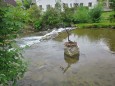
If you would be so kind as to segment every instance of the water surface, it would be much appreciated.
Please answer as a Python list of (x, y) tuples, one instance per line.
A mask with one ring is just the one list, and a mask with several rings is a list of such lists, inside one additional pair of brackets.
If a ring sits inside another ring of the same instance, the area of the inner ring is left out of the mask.
[(115, 30), (113, 29), (77, 29), (72, 31), (71, 32), (70, 38), (72, 41), (76, 41), (80, 51), (80, 56), (77, 57), (72, 59), (65, 56), (64, 55), (64, 42), (67, 41), (67, 34), (64, 32), (59, 34), (59, 36), (54, 39), (49, 40), (40, 42), (33, 45), (30, 48), (26, 49), (24, 53), (23, 54), (25, 58), (29, 60), (29, 68), (27, 72), (25, 74), (24, 78), (18, 82), (18, 85), (21, 86), (115, 86)]

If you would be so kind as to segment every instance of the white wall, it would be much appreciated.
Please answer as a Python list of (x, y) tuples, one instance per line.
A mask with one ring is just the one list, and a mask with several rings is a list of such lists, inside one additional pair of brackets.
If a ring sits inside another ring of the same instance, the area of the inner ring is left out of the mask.
[(78, 4), (83, 3), (85, 5), (83, 6), (88, 6), (88, 3), (91, 2), (93, 7), (95, 5), (97, 4), (97, 0), (77, 0), (77, 3), (80, 3)]
[[(77, 4), (83, 3), (84, 6), (88, 6), (88, 3), (91, 2), (92, 3), (92, 7), (97, 4), (97, 0), (61, 0), (61, 3), (67, 3), (70, 8), (70, 5), (71, 3), (73, 8), (74, 4), (75, 3), (79, 3)], [(55, 7), (56, 1), (57, 0), (36, 0), (36, 2), (38, 6), (41, 5), (42, 5), (42, 7), (44, 11), (47, 10), (46, 4), (47, 5), (52, 5), (50, 6)]]

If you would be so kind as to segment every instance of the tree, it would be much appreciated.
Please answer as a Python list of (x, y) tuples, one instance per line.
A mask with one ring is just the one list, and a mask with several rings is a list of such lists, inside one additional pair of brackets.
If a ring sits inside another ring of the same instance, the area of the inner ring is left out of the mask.
[(76, 11), (76, 13), (75, 11), (73, 18), (74, 16), (74, 23), (86, 23), (90, 21), (88, 11), (89, 13), (89, 9), (85, 7), (78, 7)]
[(97, 5), (92, 9), (91, 9), (89, 13), (90, 17), (90, 18), (93, 23), (98, 22), (100, 21), (102, 12), (102, 7), (99, 3), (99, 5)]
[(26, 9), (30, 8), (32, 3), (32, 0), (22, 0), (22, 3), (25, 8)]
[(52, 29), (58, 27), (56, 28), (60, 27), (61, 19), (59, 18), (61, 18), (57, 10), (58, 9), (52, 8), (50, 8), (43, 14), (42, 19), (42, 28), (47, 29)]
[(111, 7), (115, 12), (115, 0), (110, 0), (110, 4), (111, 3), (110, 5)]
[(18, 7), (8, 6), (0, 6), (0, 86), (7, 86), (7, 85), (9, 86), (9, 82), (13, 86), (15, 85), (17, 80), (23, 75), (26, 70), (26, 65), (24, 61), (23, 56), (21, 54), (20, 50), (16, 45), (15, 41), (13, 39), (17, 37), (18, 31), (22, 28), (24, 21), (25, 23), (25, 17), (23, 17), (27, 15), (22, 11), (24, 10)]
[(36, 29), (39, 30), (41, 29), (41, 25), (42, 17), (41, 19), (42, 13), (42, 12), (37, 5), (32, 5), (31, 8), (30, 8), (26, 11), (29, 13), (29, 17), (30, 19), (29, 24)]

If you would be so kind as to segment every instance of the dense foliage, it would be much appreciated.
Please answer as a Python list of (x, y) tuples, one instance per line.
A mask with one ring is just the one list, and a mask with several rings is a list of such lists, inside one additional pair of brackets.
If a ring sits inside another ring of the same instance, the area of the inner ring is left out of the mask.
[(102, 9), (101, 5), (97, 5), (92, 9), (91, 9), (89, 13), (91, 21), (95, 23), (95, 22), (99, 22), (101, 18), (102, 10)]
[(92, 9), (88, 9), (87, 7), (75, 7), (71, 8), (65, 7), (63, 8), (63, 12), (60, 8), (60, 6), (61, 5), (57, 4), (57, 7), (53, 8), (50, 7), (46, 12), (43, 12), (38, 9), (40, 8), (35, 7), (34, 9), (32, 8), (28, 9), (31, 10), (30, 15), (34, 15), (35, 16), (31, 16), (31, 20), (34, 21), (33, 24), (34, 28), (38, 29), (39, 30), (45, 30), (43, 29), (47, 30), (46, 29), (58, 28), (62, 26), (62, 25), (67, 26), (71, 26), (72, 24), (81, 23), (97, 22), (99, 22), (101, 18), (101, 16), (102, 10), (100, 6), (96, 6)]
[[(65, 26), (70, 26), (74, 24), (81, 23), (97, 23), (102, 21), (101, 14), (102, 16), (102, 2), (105, 0), (99, 0), (99, 5), (97, 5), (93, 8), (89, 9), (90, 8), (82, 6), (78, 6), (70, 8), (69, 8), (65, 5), (62, 10), (62, 6), (60, 2), (58, 1), (55, 6), (55, 8), (49, 7), (50, 8), (46, 11), (42, 11), (38, 6), (34, 5), (32, 5), (32, 1), (30, 0), (22, 0), (24, 5), (24, 3), (27, 3), (29, 4), (29, 7), (25, 10), (28, 14), (29, 22), (25, 24), (32, 27), (29, 27), (33, 29), (34, 27), (34, 30), (45, 30), (55, 28), (62, 27), (62, 25)], [(114, 22), (115, 17), (112, 13), (108, 19), (109, 20), (112, 22)], [(114, 10), (114, 0), (110, 0), (112, 1), (112, 5), (111, 5)]]
[(42, 28), (48, 29), (51, 28), (51, 29), (56, 27), (60, 27), (59, 26), (61, 22), (61, 19), (60, 14), (58, 14), (57, 10), (55, 8), (51, 8), (49, 9), (43, 14), (42, 19)]
[(74, 15), (76, 11), (76, 7), (70, 8), (69, 8), (65, 6), (62, 12), (61, 13), (62, 20), (65, 26), (71, 26), (72, 23), (73, 25), (73, 15)]
[(26, 65), (24, 60), (21, 54), (20, 49), (16, 47), (15, 41), (12, 40), (17, 37), (18, 30), (19, 31), (22, 27), (24, 22), (27, 22), (24, 20), (28, 20), (24, 18), (26, 18), (26, 14), (24, 10), (17, 7), (9, 6), (5, 5), (5, 6), (0, 7), (0, 22), (1, 20), (0, 25), (0, 85), (6, 86), (10, 84), (10, 86), (11, 86), (15, 85), (17, 80), (23, 75), (26, 69)]
[(41, 10), (36, 6), (38, 5), (32, 5), (31, 8), (28, 9), (27, 12), (29, 14), (28, 18), (29, 16), (29, 22), (28, 23), (33, 27), (38, 30), (42, 29), (41, 28), (41, 23), (42, 19), (41, 18), (42, 14)]
[(76, 11), (76, 12), (73, 17), (74, 17), (74, 23), (86, 23), (90, 21), (89, 16), (89, 9), (85, 7), (79, 7)]
[(111, 8), (115, 11), (115, 0), (110, 0), (111, 4), (110, 3)]
[(32, 4), (32, 0), (21, 0), (24, 7), (26, 9), (30, 8), (31, 4)]
[(110, 5), (114, 12), (112, 12), (114, 13), (110, 15), (110, 20), (111, 22), (115, 22), (115, 0), (110, 0), (111, 4)]

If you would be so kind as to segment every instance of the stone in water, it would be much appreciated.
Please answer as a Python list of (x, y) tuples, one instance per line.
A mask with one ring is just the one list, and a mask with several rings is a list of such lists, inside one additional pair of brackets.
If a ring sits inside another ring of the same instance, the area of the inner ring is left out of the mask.
[(64, 47), (64, 54), (68, 56), (73, 57), (79, 55), (79, 49), (77, 45), (77, 42), (68, 41), (70, 42), (65, 42)]

